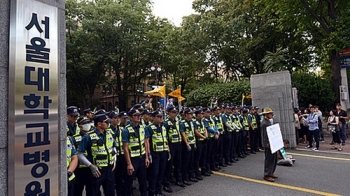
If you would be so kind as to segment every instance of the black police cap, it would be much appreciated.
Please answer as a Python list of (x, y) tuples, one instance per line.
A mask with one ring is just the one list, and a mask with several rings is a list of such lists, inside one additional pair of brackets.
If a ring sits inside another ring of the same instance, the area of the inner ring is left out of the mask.
[(68, 107), (67, 108), (67, 114), (74, 117), (79, 115), (78, 108), (75, 106), (70, 106)]
[(113, 118), (118, 117), (118, 113), (114, 112), (116, 111), (112, 111), (110, 112), (109, 112), (108, 116), (110, 117), (108, 118)]
[(113, 120), (107, 118), (105, 114), (97, 114), (99, 115), (95, 115), (93, 119), (95, 123), (100, 122), (104, 122), (111, 123)]
[(141, 114), (137, 109), (133, 109), (128, 112), (128, 116), (138, 115), (142, 115)]

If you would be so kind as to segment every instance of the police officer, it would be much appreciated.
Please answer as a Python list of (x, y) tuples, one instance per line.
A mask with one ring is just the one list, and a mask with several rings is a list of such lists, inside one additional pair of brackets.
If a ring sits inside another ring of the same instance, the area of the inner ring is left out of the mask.
[(119, 114), (114, 111), (110, 111), (112, 112), (109, 112), (108, 116), (112, 121), (110, 127), (108, 130), (109, 132), (110, 130), (116, 143), (117, 154), (116, 167), (114, 171), (115, 177), (115, 189), (117, 193), (117, 196), (123, 195), (122, 194), (122, 190), (124, 186), (124, 182), (123, 178), (125, 171), (126, 164), (122, 147), (122, 135), (121, 133), (124, 128), (125, 127), (120, 126), (120, 119)]
[(196, 141), (194, 131), (196, 127), (192, 119), (193, 115), (193, 111), (189, 108), (186, 108), (184, 111), (185, 119), (180, 122), (179, 127), (182, 139), (182, 164), (181, 166), (183, 182), (186, 185), (191, 185), (190, 181), (189, 180), (193, 182), (199, 182), (194, 178), (192, 178), (192, 177), (194, 173), (193, 165), (194, 161), (194, 152), (196, 149)]
[(261, 127), (260, 129), (261, 124), (261, 120), (262, 116), (260, 115), (258, 111), (259, 109), (259, 107), (255, 106), (254, 106), (254, 113), (257, 125), (256, 132), (257, 130), (257, 143), (259, 148), (264, 148), (262, 147), (261, 132)]
[(153, 100), (151, 95), (145, 95), (145, 100), (141, 102), (142, 107), (149, 110), (149, 111), (153, 111), (152, 100)]
[(146, 110), (143, 111), (142, 117), (141, 119), (142, 125), (147, 126), (151, 124), (152, 122), (151, 112), (150, 111), (146, 109)]
[(155, 195), (159, 196), (163, 196), (161, 188), (162, 186), (163, 179), (166, 163), (168, 158), (172, 158), (167, 154), (170, 154), (168, 144), (167, 132), (165, 127), (163, 125), (163, 113), (159, 111), (152, 112), (153, 122), (145, 128), (146, 134), (150, 136), (147, 139), (150, 146), (150, 152), (152, 159), (152, 164), (150, 165), (149, 188), (148, 186), (149, 192), (149, 196), (153, 196)]
[(255, 111), (254, 107), (252, 107), (248, 116), (249, 131), (250, 137), (250, 148), (251, 154), (255, 154), (259, 151), (258, 148), (257, 137), (258, 139), (257, 132), (257, 120), (254, 113), (255, 113)]
[(231, 150), (230, 161), (234, 163), (238, 161), (239, 161), (238, 157), (244, 157), (243, 153), (241, 153), (239, 148), (240, 144), (240, 134), (242, 131), (243, 127), (240, 121), (239, 115), (238, 112), (237, 107), (233, 106), (232, 109), (232, 114), (230, 117), (234, 126), (236, 127), (232, 135), (232, 146)]
[(205, 169), (201, 170), (201, 174), (205, 176), (210, 176), (210, 174), (212, 174), (211, 168), (214, 168), (215, 166), (215, 159), (213, 153), (215, 153), (215, 152), (212, 147), (213, 147), (214, 141), (216, 141), (218, 139), (218, 135), (219, 133), (217, 129), (215, 129), (215, 123), (211, 118), (211, 109), (209, 108), (205, 108), (203, 109), (204, 113), (204, 117), (203, 124), (209, 133), (208, 134), (209, 139), (207, 143), (206, 161), (206, 165)]
[(122, 137), (124, 156), (126, 163), (126, 172), (124, 178), (124, 188), (122, 192), (123, 196), (132, 196), (132, 186), (134, 178), (138, 177), (139, 189), (141, 196), (147, 196), (147, 190), (146, 169), (149, 165), (150, 161), (148, 157), (149, 149), (149, 145), (146, 139), (150, 136), (146, 135), (144, 127), (140, 125), (140, 117), (141, 113), (136, 109), (133, 109), (128, 112), (130, 122), (124, 129), (122, 133)]
[(209, 139), (208, 136), (208, 132), (205, 126), (203, 121), (204, 121), (203, 117), (204, 113), (202, 109), (199, 109), (195, 111), (196, 117), (196, 122), (195, 120), (196, 126), (195, 132), (196, 138), (196, 143), (197, 149), (194, 154), (194, 164), (195, 178), (198, 180), (203, 180), (203, 178), (200, 171), (199, 172), (199, 168), (200, 166), (202, 171), (205, 171), (206, 165), (207, 143)]
[(74, 183), (73, 181), (75, 177), (74, 172), (78, 164), (78, 158), (76, 154), (76, 150), (70, 137), (68, 135), (66, 139), (67, 149), (67, 169), (68, 187), (68, 196), (74, 196)]
[(166, 165), (164, 179), (164, 187), (163, 189), (167, 192), (171, 193), (173, 191), (170, 185), (170, 181), (172, 178), (172, 166), (174, 166), (173, 172), (176, 179), (176, 185), (182, 187), (186, 187), (183, 183), (181, 169), (181, 135), (179, 129), (179, 122), (176, 118), (177, 114), (178, 113), (174, 106), (168, 108), (167, 110), (169, 117), (164, 123), (165, 128), (166, 127), (168, 138), (168, 143), (170, 151), (171, 158), (170, 160), (166, 162)]
[(247, 139), (249, 131), (248, 114), (248, 108), (247, 110), (246, 108), (242, 110), (242, 121), (243, 129), (241, 137), (241, 151), (242, 151), (244, 155), (249, 155), (249, 153), (247, 151)]
[(214, 107), (213, 112), (214, 110), (214, 116), (211, 118), (214, 120), (216, 127), (217, 125), (218, 130), (220, 133), (219, 137), (215, 145), (216, 166), (219, 170), (220, 168), (220, 166), (225, 167), (227, 167), (226, 166), (223, 161), (223, 153), (224, 135), (224, 125), (222, 120), (221, 109), (220, 107)]
[(224, 138), (223, 143), (224, 141), (224, 156), (225, 164), (228, 165), (232, 165), (232, 163), (230, 161), (230, 157), (232, 146), (232, 133), (234, 130), (230, 116), (230, 109), (229, 105), (225, 104), (223, 108), (224, 108), (224, 112), (221, 117), (222, 117), (222, 122), (224, 126), (224, 132), (225, 130)]
[(72, 136), (78, 134), (80, 131), (77, 123), (76, 122), (76, 121), (79, 116), (78, 108), (75, 106), (70, 106), (68, 107), (67, 108), (67, 134), (68, 136)]
[[(92, 181), (92, 196), (98, 196), (100, 191), (100, 187), (102, 184), (104, 191), (104, 195), (115, 195), (114, 184), (114, 170), (116, 162), (116, 144), (112, 134), (110, 131), (106, 131), (109, 127), (112, 120), (108, 119), (105, 114), (94, 115), (93, 121), (94, 120), (95, 129), (87, 134), (83, 136), (82, 140), (78, 148), (78, 156), (80, 161), (84, 164), (89, 167), (93, 176)], [(84, 156), (84, 152), (87, 152), (87, 157)]]
[[(84, 188), (85, 186), (86, 192), (86, 196), (91, 196), (92, 193), (91, 188), (91, 180), (93, 176), (92, 175), (89, 168), (86, 165), (79, 161), (79, 163), (78, 167), (75, 171), (76, 179), (75, 177), (74, 186), (74, 195), (77, 196), (82, 196)], [(88, 117), (79, 117), (77, 121), (79, 126), (80, 130), (79, 134), (74, 135), (72, 138), (73, 143), (77, 150), (78, 148), (84, 135), (86, 135), (90, 130), (92, 126), (91, 123), (90, 119), (86, 118)], [(84, 152), (84, 155), (87, 156), (87, 152)]]
[(84, 112), (84, 116), (89, 119), (90, 119), (91, 122), (93, 122), (93, 114), (91, 109), (89, 108), (86, 109), (82, 112)]

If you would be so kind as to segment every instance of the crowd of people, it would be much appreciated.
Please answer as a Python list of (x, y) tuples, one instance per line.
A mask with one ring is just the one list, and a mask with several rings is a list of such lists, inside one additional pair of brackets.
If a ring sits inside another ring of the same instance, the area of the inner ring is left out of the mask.
[(202, 180), (216, 171), (220, 171), (224, 167), (228, 167), (250, 155), (255, 154), (265, 148), (265, 164), (264, 179), (271, 182), (277, 177), (274, 173), (277, 162), (277, 153), (271, 153), (265, 128), (270, 125), (273, 114), (271, 108), (265, 108), (261, 114), (258, 113), (259, 107), (243, 107), (230, 104), (223, 104), (219, 106), (207, 107), (184, 108), (179, 111), (175, 106), (168, 107), (164, 110), (153, 110), (150, 98), (140, 104), (136, 104), (128, 112), (106, 111), (101, 109), (94, 113), (89, 109), (84, 110), (84, 116), (79, 117), (78, 108), (74, 106), (67, 107), (67, 147), (67, 156), (69, 195), (82, 196), (84, 188), (87, 196), (99, 196), (102, 185), (104, 195), (115, 195), (130, 196), (135, 188), (132, 183), (137, 179), (141, 195), (163, 195), (164, 191), (169, 193), (173, 192), (172, 186), (185, 187)]
[(297, 141), (302, 143), (307, 144), (305, 148), (309, 148), (315, 151), (319, 151), (319, 142), (324, 142), (323, 122), (326, 122), (327, 126), (326, 130), (332, 134), (332, 140), (330, 144), (332, 145), (331, 149), (341, 151), (343, 150), (342, 146), (344, 146), (347, 138), (346, 131), (346, 123), (348, 119), (347, 112), (343, 110), (341, 104), (336, 104), (336, 108), (329, 111), (329, 116), (326, 121), (323, 119), (323, 115), (318, 106), (310, 104), (308, 108), (299, 107), (300, 109), (294, 108), (294, 121), (296, 132), (297, 137)]

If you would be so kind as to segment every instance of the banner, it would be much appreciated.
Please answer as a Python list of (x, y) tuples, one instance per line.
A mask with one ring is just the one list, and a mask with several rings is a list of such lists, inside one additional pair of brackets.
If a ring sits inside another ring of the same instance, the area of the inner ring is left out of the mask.
[(177, 98), (181, 97), (181, 88), (177, 88), (177, 89), (168, 94), (169, 96)]
[(187, 98), (185, 98), (181, 96), (179, 97), (178, 98), (178, 102), (180, 102), (186, 99)]
[(165, 86), (162, 86), (158, 88), (151, 91), (148, 91), (144, 92), (144, 93), (149, 95), (162, 97), (165, 98), (166, 94), (166, 90)]

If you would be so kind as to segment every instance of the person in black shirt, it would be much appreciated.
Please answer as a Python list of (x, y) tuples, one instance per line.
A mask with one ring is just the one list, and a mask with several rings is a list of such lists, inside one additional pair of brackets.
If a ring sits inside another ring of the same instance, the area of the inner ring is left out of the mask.
[(344, 110), (342, 110), (342, 107), (340, 103), (339, 103), (337, 104), (336, 105), (336, 110), (337, 108), (336, 116), (338, 116), (341, 129), (341, 137), (343, 147), (345, 145), (346, 135), (346, 122), (348, 119), (347, 112)]

